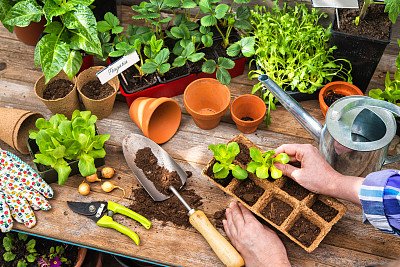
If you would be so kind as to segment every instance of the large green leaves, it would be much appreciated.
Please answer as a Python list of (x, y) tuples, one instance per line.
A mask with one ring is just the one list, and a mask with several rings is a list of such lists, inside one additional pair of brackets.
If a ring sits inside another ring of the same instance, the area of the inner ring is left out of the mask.
[(10, 25), (14, 26), (25, 27), (29, 25), (31, 21), (39, 22), (43, 15), (43, 11), (41, 6), (37, 4), (35, 0), (26, 0), (21, 2), (16, 3), (9, 11), (5, 19), (4, 18), (4, 23)]
[(400, 1), (396, 0), (385, 0), (385, 4), (386, 4), (385, 8), (385, 12), (389, 12), (389, 19), (392, 21), (393, 25), (396, 21), (398, 16), (399, 16), (400, 10)]
[(64, 66), (68, 60), (70, 53), (69, 45), (61, 40), (58, 35), (52, 34), (47, 34), (41, 38), (37, 45), (39, 48), (37, 52), (39, 53), (40, 62), (42, 67), (43, 72), (46, 78), (46, 83), (52, 78), (58, 74)]
[(76, 6), (74, 11), (66, 13), (64, 16), (64, 23), (67, 28), (71, 30), (76, 35), (71, 38), (74, 38), (74, 43), (80, 48), (87, 52), (101, 55), (102, 53), (100, 40), (98, 38), (97, 31), (96, 20), (91, 10), (87, 7), (83, 5)]
[(68, 58), (63, 68), (64, 71), (71, 80), (79, 71), (81, 67), (83, 60), (80, 52), (75, 50), (71, 50)]

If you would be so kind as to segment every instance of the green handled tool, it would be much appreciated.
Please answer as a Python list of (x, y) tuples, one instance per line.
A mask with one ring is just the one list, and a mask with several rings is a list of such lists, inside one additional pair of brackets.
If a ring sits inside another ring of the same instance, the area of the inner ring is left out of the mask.
[(76, 202), (66, 201), (70, 209), (79, 214), (84, 215), (90, 218), (96, 222), (98, 226), (110, 228), (117, 230), (121, 233), (126, 235), (132, 239), (139, 246), (139, 238), (137, 234), (128, 228), (116, 222), (112, 219), (113, 214), (118, 213), (129, 217), (137, 221), (143, 225), (147, 229), (149, 229), (152, 223), (144, 217), (137, 213), (123, 206), (111, 201), (105, 202), (92, 202), (88, 203), (84, 202)]

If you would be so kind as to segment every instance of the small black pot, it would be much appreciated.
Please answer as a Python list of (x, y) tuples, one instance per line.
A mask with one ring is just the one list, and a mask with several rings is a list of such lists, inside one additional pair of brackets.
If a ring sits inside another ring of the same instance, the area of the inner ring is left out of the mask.
[(345, 59), (349, 60), (352, 66), (351, 74), (353, 79), (353, 84), (357, 86), (364, 94), (367, 89), (370, 81), (383, 54), (386, 47), (390, 42), (392, 30), (392, 26), (390, 26), (390, 33), (389, 40), (380, 40), (368, 37), (340, 32), (333, 29), (337, 24), (335, 15), (332, 24), (330, 43), (331, 46), (337, 46), (337, 49), (333, 51), (333, 56), (337, 59)]

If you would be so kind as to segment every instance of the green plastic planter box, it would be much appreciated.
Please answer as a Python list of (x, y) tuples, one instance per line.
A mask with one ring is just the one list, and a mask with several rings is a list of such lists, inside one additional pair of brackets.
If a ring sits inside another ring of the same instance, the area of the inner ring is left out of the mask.
[[(41, 177), (43, 179), (48, 183), (50, 184), (51, 183), (58, 182), (58, 174), (54, 168), (33, 162), (34, 166), (34, 168)], [(33, 139), (28, 138), (27, 143), (30, 154), (33, 160), (36, 157), (34, 156), (39, 150), (38, 145), (37, 145), (35, 140)], [(79, 174), (79, 170), (78, 165), (79, 160), (74, 160), (68, 163), (71, 168), (71, 172), (68, 176), (72, 176), (78, 174)], [(97, 168), (103, 165), (105, 165), (105, 159), (103, 158), (98, 158), (94, 160), (95, 166)]]

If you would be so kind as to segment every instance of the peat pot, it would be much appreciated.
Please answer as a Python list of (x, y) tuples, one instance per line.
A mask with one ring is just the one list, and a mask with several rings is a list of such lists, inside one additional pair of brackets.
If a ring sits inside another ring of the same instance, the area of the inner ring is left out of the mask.
[(255, 131), (260, 123), (262, 122), (265, 116), (266, 112), (266, 106), (263, 100), (257, 96), (249, 94), (245, 94), (238, 97), (233, 100), (231, 104), (231, 114), (232, 118), (236, 125), (239, 130), (244, 133), (251, 133)]
[(218, 80), (210, 78), (201, 78), (190, 83), (185, 90), (184, 95), (184, 100), (185, 108), (192, 117), (194, 121), (199, 128), (207, 130), (215, 128), (219, 124), (221, 117), (225, 114), (229, 107), (231, 95), (229, 88), (225, 85), (221, 84)]
[(326, 116), (326, 113), (329, 107), (325, 102), (325, 98), (327, 94), (331, 92), (337, 94), (344, 95), (342, 96), (359, 95), (363, 95), (362, 91), (359, 88), (352, 84), (342, 81), (337, 81), (329, 83), (322, 88), (319, 93), (319, 102), (322, 113)]

